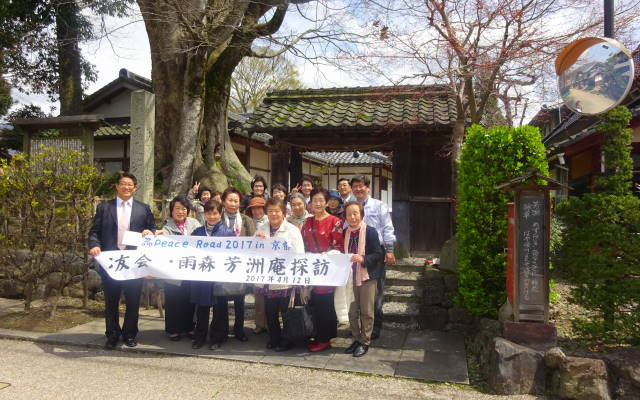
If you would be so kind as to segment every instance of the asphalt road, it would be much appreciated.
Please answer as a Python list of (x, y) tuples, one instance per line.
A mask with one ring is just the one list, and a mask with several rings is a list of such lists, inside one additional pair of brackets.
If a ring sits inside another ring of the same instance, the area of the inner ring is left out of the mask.
[(533, 399), (533, 396), (492, 396), (443, 384), (428, 384), (417, 381), (292, 367), (199, 358), (112, 351), (69, 346), (59, 346), (21, 341), (0, 339), (0, 399), (105, 399), (109, 398), (146, 400), (155, 399), (321, 399), (325, 400), (350, 399), (487, 399), (492, 398)]

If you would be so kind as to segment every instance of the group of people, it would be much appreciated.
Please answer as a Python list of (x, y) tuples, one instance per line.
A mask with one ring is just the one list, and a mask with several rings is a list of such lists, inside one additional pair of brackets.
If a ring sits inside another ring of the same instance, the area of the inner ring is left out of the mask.
[[(370, 180), (365, 176), (339, 179), (336, 190), (329, 190), (315, 186), (311, 178), (305, 176), (289, 194), (283, 184), (274, 184), (268, 195), (266, 179), (257, 175), (251, 183), (251, 193), (245, 196), (236, 188), (230, 186), (220, 194), (196, 182), (186, 196), (178, 195), (169, 204), (170, 217), (160, 231), (156, 229), (150, 207), (133, 199), (137, 186), (136, 177), (129, 173), (121, 173), (116, 182), (117, 197), (98, 206), (89, 235), (89, 253), (96, 257), (101, 251), (133, 249), (122, 243), (125, 230), (135, 231), (147, 235), (240, 236), (274, 237), (286, 240), (294, 253), (324, 253), (332, 250), (350, 254), (352, 272), (349, 284), (353, 294), (348, 313), (353, 342), (345, 351), (358, 358), (366, 354), (373, 339), (379, 337), (383, 318), (382, 308), (385, 277), (385, 264), (395, 264), (393, 249), (395, 238), (389, 211), (384, 203), (370, 197)], [(255, 334), (268, 332), (267, 348), (284, 352), (294, 345), (282, 335), (281, 318), (293, 302), (312, 305), (317, 334), (307, 342), (308, 351), (315, 352), (331, 348), (331, 339), (336, 337), (338, 321), (334, 304), (335, 287), (328, 286), (298, 287), (287, 285), (251, 285), (241, 283), (165, 280), (165, 328), (170, 340), (177, 341), (186, 336), (192, 338), (192, 348), (197, 349), (208, 343), (209, 350), (220, 348), (229, 336), (228, 302), (233, 300), (235, 309), (234, 337), (241, 342), (249, 340), (244, 330), (244, 298), (250, 285), (255, 296)], [(105, 296), (106, 348), (114, 348), (122, 337), (126, 346), (136, 346), (138, 312), (142, 279), (116, 281), (100, 268)], [(119, 322), (118, 303), (123, 291), (127, 308), (122, 328)], [(214, 316), (209, 323), (212, 307)]]

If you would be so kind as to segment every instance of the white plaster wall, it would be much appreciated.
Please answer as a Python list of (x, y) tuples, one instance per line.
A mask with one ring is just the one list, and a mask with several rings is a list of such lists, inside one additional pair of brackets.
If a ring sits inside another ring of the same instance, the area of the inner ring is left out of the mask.
[(337, 179), (336, 175), (329, 175), (327, 176), (328, 180), (327, 185), (326, 187), (330, 189), (336, 189), (337, 183)]
[(90, 112), (96, 114), (103, 114), (105, 118), (130, 117), (131, 113), (130, 109), (131, 103), (131, 91), (125, 90), (115, 97), (111, 98), (110, 103), (106, 103), (99, 106)]
[(340, 167), (340, 173), (342, 176), (347, 175), (346, 177), (349, 179), (354, 175), (364, 175), (368, 174), (370, 177), (371, 173), (371, 168), (355, 167)]
[(302, 171), (303, 175), (306, 174), (308, 174), (307, 175), (311, 173), (311, 164), (307, 162), (303, 161), (302, 164)]

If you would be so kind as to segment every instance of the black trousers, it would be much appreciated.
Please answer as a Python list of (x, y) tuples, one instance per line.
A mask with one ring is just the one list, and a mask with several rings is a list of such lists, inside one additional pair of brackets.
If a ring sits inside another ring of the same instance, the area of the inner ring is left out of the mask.
[(192, 332), (194, 328), (194, 316), (195, 306), (190, 301), (190, 281), (182, 281), (180, 286), (166, 282), (164, 283), (165, 303), (165, 329), (168, 334), (178, 334)]
[(244, 305), (245, 301), (244, 294), (240, 295), (228, 296), (216, 296), (216, 304), (214, 310), (214, 316), (212, 332), (210, 334), (212, 342), (217, 343), (225, 341), (229, 333), (228, 301), (233, 300), (234, 302), (235, 319), (234, 328), (234, 336), (239, 337), (244, 336)]
[(272, 347), (276, 346), (283, 340), (282, 335), (282, 330), (280, 320), (280, 316), (284, 314), (287, 310), (289, 302), (289, 296), (282, 297), (270, 298), (265, 297), (265, 310), (269, 340)]
[(213, 339), (214, 325), (215, 319), (211, 319), (211, 324), (209, 327), (209, 318), (210, 314), (211, 306), (196, 305), (196, 323), (194, 332), (195, 334), (195, 341), (204, 343), (207, 339), (207, 335), (209, 332), (209, 342), (213, 343)]
[(337, 336), (337, 317), (334, 305), (334, 292), (323, 294), (319, 294), (312, 291), (310, 301), (310, 303), (313, 307), (316, 325), (316, 340), (319, 342), (325, 342)]
[(372, 333), (379, 336), (382, 326), (383, 320), (384, 290), (386, 278), (386, 266), (382, 269), (382, 273), (377, 282), (377, 286), (375, 298), (374, 303), (375, 308), (374, 311), (374, 320), (373, 329)]
[[(141, 279), (126, 280), (120, 281), (112, 279), (107, 273), (100, 268), (100, 272), (105, 301), (105, 312), (106, 336), (118, 338), (122, 335), (123, 339), (135, 338), (138, 332), (138, 327), (139, 309), (143, 280)], [(123, 326), (121, 327), (119, 321), (119, 310), (120, 296), (124, 292), (126, 308)]]

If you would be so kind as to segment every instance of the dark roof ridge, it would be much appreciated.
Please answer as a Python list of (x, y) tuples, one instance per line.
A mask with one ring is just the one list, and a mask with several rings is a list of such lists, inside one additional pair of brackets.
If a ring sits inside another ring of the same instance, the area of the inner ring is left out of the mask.
[(269, 92), (265, 100), (280, 98), (295, 98), (299, 97), (310, 98), (322, 98), (329, 97), (333, 98), (343, 96), (356, 96), (369, 97), (389, 95), (391, 96), (414, 95), (420, 95), (426, 93), (432, 94), (451, 95), (451, 90), (445, 85), (399, 85), (395, 86), (385, 86), (326, 88), (306, 89), (284, 90)]
[(381, 153), (372, 151), (368, 151), (365, 153), (374, 158), (376, 158), (385, 161), (389, 161), (389, 157)]
[(153, 93), (153, 89), (152, 80), (122, 68), (120, 69), (118, 78), (110, 82), (85, 98), (83, 102), (85, 110), (91, 110), (97, 106), (103, 99), (107, 99), (121, 91), (122, 87), (137, 88)]
[(121, 77), (133, 82), (142, 84), (148, 86), (151, 90), (152, 92), (152, 80), (141, 75), (135, 73), (126, 69), (127, 68), (123, 68), (119, 70), (119, 77)]

